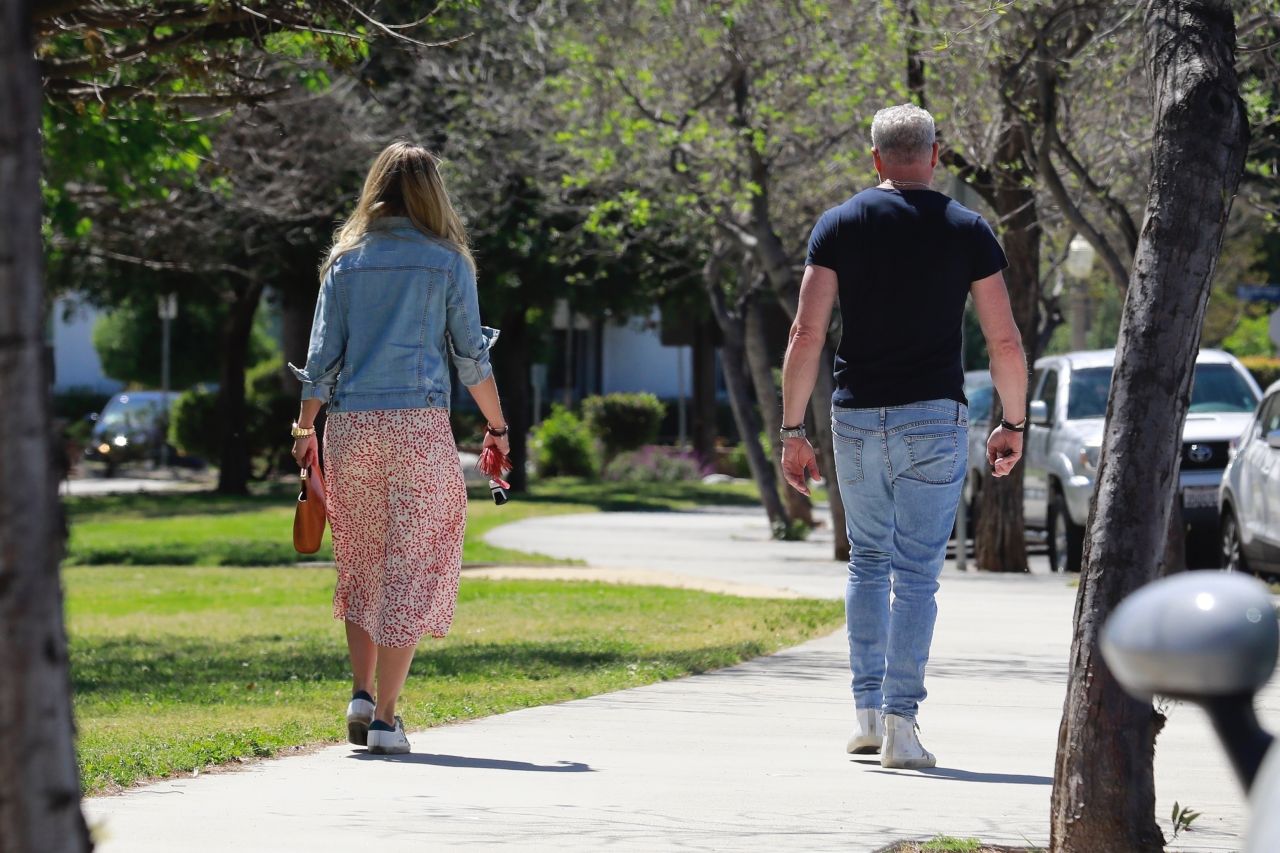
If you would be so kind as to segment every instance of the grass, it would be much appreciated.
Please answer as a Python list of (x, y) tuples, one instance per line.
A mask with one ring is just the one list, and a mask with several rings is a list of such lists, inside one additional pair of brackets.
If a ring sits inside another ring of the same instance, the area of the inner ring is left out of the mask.
[(882, 850), (877, 853), (1036, 853), (1038, 848), (997, 846), (985, 845), (977, 838), (962, 838), (940, 835), (926, 841), (912, 841), (900, 842)]
[[(83, 784), (90, 794), (312, 743), (344, 739), (342, 715), (351, 685), (342, 632), (330, 617), (333, 570), (310, 568), (81, 567), (64, 570)], [(842, 622), (839, 602), (744, 599), (695, 591), (597, 584), (464, 579), (453, 633), (445, 640), (424, 642), (415, 661), (401, 709), (410, 727), (429, 726), (630, 687), (718, 668), (785, 647), (834, 629)]]
[[(294, 487), (274, 485), (248, 497), (223, 496), (211, 493), (188, 493), (172, 495), (137, 494), (73, 498), (66, 501), (70, 530), (66, 565), (205, 565), (260, 566), (333, 559), (328, 532), (317, 555), (298, 555), (291, 546)], [(758, 504), (754, 487), (747, 484), (708, 486), (699, 482), (663, 484), (605, 484), (562, 478), (535, 485), (529, 494), (519, 495), (503, 507), (494, 506), (486, 489), (472, 491), (463, 560), (467, 563), (510, 563), (531, 564), (564, 563), (546, 556), (493, 547), (483, 541), (484, 534), (496, 526), (532, 516), (597, 511), (647, 511), (687, 509), (706, 504)]]

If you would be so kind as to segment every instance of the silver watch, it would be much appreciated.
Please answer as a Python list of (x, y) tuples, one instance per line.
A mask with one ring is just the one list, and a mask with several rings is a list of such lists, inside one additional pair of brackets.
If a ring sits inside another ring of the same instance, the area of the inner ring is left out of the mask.
[(794, 438), (807, 438), (807, 431), (805, 426), (802, 422), (799, 426), (791, 428), (784, 427), (779, 430), (780, 439), (784, 440)]

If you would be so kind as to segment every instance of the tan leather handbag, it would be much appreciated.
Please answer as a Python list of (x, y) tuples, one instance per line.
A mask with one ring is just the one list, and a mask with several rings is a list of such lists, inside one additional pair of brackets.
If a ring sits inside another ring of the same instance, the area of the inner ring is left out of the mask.
[(293, 532), (295, 550), (303, 554), (312, 554), (317, 552), (321, 545), (327, 517), (325, 488), (322, 470), (317, 460), (310, 467), (300, 470), (301, 486), (296, 505)]

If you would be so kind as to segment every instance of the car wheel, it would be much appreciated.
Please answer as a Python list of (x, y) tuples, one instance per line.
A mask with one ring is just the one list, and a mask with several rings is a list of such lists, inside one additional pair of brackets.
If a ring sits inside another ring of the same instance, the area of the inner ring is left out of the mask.
[(1242, 550), (1242, 544), (1240, 539), (1238, 522), (1233, 509), (1227, 508), (1224, 513), (1221, 526), (1221, 556), (1220, 561), (1224, 571), (1249, 572), (1248, 566)]
[(1052, 491), (1048, 509), (1049, 555), (1051, 569), (1056, 572), (1079, 572), (1082, 564), (1083, 538), (1083, 527), (1072, 522), (1066, 507), (1065, 499), (1059, 489), (1055, 487)]

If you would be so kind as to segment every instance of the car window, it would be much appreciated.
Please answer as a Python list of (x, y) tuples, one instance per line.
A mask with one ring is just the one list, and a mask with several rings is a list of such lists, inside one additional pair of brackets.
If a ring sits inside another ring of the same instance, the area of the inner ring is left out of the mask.
[(1042, 400), (1046, 405), (1048, 413), (1051, 424), (1055, 418), (1055, 410), (1058, 385), (1058, 370), (1051, 369), (1047, 371), (1043, 385), (1039, 392), (1038, 399)]
[(1252, 412), (1257, 404), (1257, 398), (1252, 388), (1240, 373), (1229, 364), (1204, 364), (1196, 366), (1189, 413), (1213, 413)]
[(1260, 434), (1264, 439), (1267, 434), (1280, 428), (1280, 392), (1270, 396), (1260, 409), (1258, 420), (1260, 427)]
[(98, 421), (99, 427), (118, 432), (128, 432), (145, 430), (153, 426), (161, 415), (161, 406), (158, 400), (123, 395), (113, 399), (104, 409)]
[[(1257, 405), (1257, 398), (1246, 380), (1229, 364), (1200, 364), (1195, 368), (1189, 413), (1246, 413), (1254, 410)], [(1104, 418), (1113, 371), (1112, 366), (1074, 370), (1071, 375), (1068, 397), (1068, 419)]]
[(1113, 367), (1097, 367), (1073, 370), (1070, 378), (1067, 403), (1069, 420), (1105, 417), (1110, 385), (1113, 371)]
[(990, 419), (991, 415), (994, 389), (993, 385), (985, 385), (977, 388), (968, 393), (969, 405), (968, 411), (970, 423), (979, 423)]

